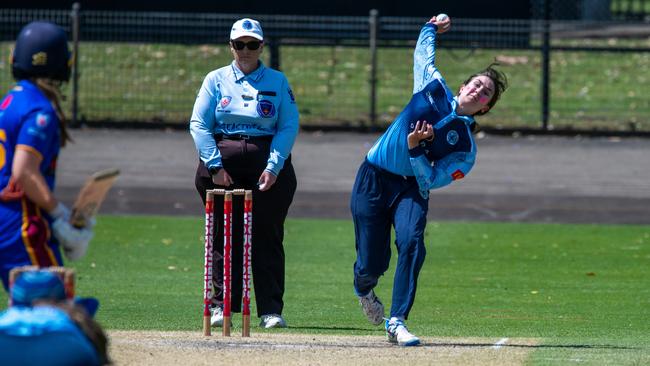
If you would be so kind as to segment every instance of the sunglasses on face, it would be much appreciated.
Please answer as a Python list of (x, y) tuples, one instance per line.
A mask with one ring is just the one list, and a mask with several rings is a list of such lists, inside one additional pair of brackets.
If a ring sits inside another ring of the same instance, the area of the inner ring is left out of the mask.
[(231, 44), (234, 49), (240, 51), (238, 50), (242, 50), (246, 47), (250, 50), (255, 50), (259, 49), (262, 43), (261, 41), (255, 40), (247, 42), (232, 40), (231, 39)]

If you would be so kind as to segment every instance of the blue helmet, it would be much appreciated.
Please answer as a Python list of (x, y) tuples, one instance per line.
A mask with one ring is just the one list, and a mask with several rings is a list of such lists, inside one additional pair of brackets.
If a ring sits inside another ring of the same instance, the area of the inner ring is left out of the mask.
[(31, 271), (20, 274), (11, 288), (10, 295), (13, 305), (17, 305), (30, 306), (34, 300), (48, 300), (61, 301), (66, 299), (65, 291), (63, 282), (53, 273), (46, 271)]
[(48, 77), (55, 80), (68, 81), (70, 76), (70, 71), (72, 60), (65, 31), (58, 26), (52, 23), (39, 21), (35, 21), (28, 24), (22, 29), (18, 36), (12, 55), (12, 72), (15, 79), (19, 80), (34, 77)]
[[(20, 273), (10, 288), (10, 296), (12, 305), (17, 306), (32, 306), (34, 302), (40, 300), (51, 301), (55, 303), (62, 301), (66, 301), (67, 297), (65, 286), (62, 280), (55, 273), (45, 270), (35, 270)], [(99, 302), (96, 298), (90, 297), (75, 297), (73, 303), (83, 309), (93, 318), (99, 308)]]

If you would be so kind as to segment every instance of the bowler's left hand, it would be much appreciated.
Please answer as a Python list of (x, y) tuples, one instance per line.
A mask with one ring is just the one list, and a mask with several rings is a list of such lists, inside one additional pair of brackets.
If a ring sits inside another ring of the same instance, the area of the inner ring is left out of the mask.
[(408, 145), (409, 149), (413, 149), (419, 145), (420, 141), (426, 139), (433, 140), (434, 136), (434, 130), (432, 126), (425, 121), (417, 121), (414, 130), (408, 134)]
[(264, 171), (261, 175), (258, 181), (258, 187), (260, 191), (266, 191), (271, 188), (272, 185), (276, 182), (277, 178), (273, 173), (266, 171)]

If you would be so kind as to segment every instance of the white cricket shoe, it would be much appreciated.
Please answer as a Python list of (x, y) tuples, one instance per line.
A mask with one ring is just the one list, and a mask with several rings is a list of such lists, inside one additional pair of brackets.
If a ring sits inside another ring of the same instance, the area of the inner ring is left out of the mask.
[(384, 306), (375, 294), (372, 289), (367, 295), (359, 297), (359, 301), (361, 305), (362, 309), (368, 320), (370, 322), (374, 325), (380, 325), (384, 318)]
[[(211, 320), (211, 326), (214, 327), (222, 327), (223, 325), (223, 309), (219, 306), (212, 309)], [(232, 327), (232, 319), (230, 322)]]
[(393, 343), (396, 343), (400, 346), (416, 346), (420, 344), (420, 339), (414, 335), (409, 332), (406, 326), (403, 321), (393, 316), (391, 319), (385, 321), (385, 327), (388, 340)]
[(285, 321), (281, 315), (275, 314), (267, 314), (261, 316), (261, 321), (259, 326), (263, 328), (269, 329), (270, 328), (286, 328), (287, 326)]

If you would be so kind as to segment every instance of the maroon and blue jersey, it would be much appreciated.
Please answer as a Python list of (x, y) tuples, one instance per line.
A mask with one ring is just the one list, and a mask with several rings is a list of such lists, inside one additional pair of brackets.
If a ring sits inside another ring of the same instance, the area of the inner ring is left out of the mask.
[(25, 150), (41, 158), (40, 170), (50, 189), (54, 191), (56, 163), (60, 148), (60, 121), (51, 103), (31, 81), (21, 80), (12, 89), (0, 102), (0, 273), (6, 289), (8, 271), (14, 267), (22, 265), (36, 265), (44, 267), (62, 264), (57, 244), (49, 229), (49, 216), (23, 194), (21, 189), (12, 178), (12, 169), (14, 157), (17, 150)]

